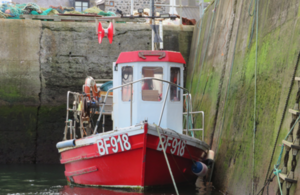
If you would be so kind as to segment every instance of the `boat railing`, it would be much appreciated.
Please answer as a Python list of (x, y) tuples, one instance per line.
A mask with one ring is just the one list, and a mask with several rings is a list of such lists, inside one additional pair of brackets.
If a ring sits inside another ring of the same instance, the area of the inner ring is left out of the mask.
[(68, 91), (67, 94), (67, 109), (66, 122), (69, 121), (69, 111), (77, 112), (76, 106), (75, 108), (73, 105), (73, 109), (69, 108), (69, 104), (70, 94), (74, 95), (75, 100), (76, 99), (80, 96), (84, 96), (82, 94), (75, 92)]
[[(187, 129), (183, 129), (183, 131), (185, 131), (187, 135), (188, 131), (196, 132), (194, 131), (201, 131), (202, 133), (202, 140), (204, 140), (204, 112), (202, 111), (195, 111), (193, 112), (189, 112), (190, 115), (197, 114), (201, 114), (202, 116), (202, 128), (197, 128), (189, 129), (187, 132)], [(187, 115), (187, 112), (184, 112), (183, 115)], [(188, 121), (187, 122), (188, 124)]]
[[(64, 136), (64, 140), (66, 139), (66, 135), (69, 128), (70, 132), (70, 135), (71, 139), (76, 139), (75, 132), (76, 126), (76, 122), (80, 121), (81, 133), (82, 138), (83, 136), (83, 132), (81, 119), (78, 119), (78, 116), (80, 116), (82, 111), (78, 108), (80, 105), (80, 100), (84, 99), (84, 94), (68, 91), (67, 96), (67, 105), (66, 124)], [(179, 88), (188, 94), (184, 94), (188, 100), (189, 103), (191, 97), (188, 90), (172, 82), (161, 79), (150, 77), (146, 77), (126, 84), (115, 87), (108, 90), (103, 101), (99, 103), (100, 108), (99, 115), (97, 121), (95, 128), (94, 126), (93, 134), (96, 134), (98, 129), (101, 117), (105, 114), (104, 111), (109, 92), (113, 91), (113, 90), (121, 88), (125, 86), (131, 86), (131, 90), (133, 89), (132, 86), (137, 83), (141, 82), (145, 80), (155, 80), (163, 82), (168, 84), (162, 107), (158, 121), (158, 126), (160, 126), (164, 111), (167, 98), (169, 91), (170, 85), (174, 86)], [(187, 121), (186, 126), (186, 128), (182, 130), (185, 131), (187, 135), (189, 133), (187, 132), (202, 131), (202, 141), (204, 138), (204, 112), (202, 111), (198, 111), (194, 112), (190, 111), (190, 106), (187, 106), (187, 112), (184, 112), (183, 115), (187, 115), (187, 118), (194, 114), (202, 114), (202, 125), (203, 127), (199, 129), (189, 129), (189, 125)], [(130, 126), (132, 126), (132, 102), (131, 100), (130, 102)], [(73, 108), (70, 108), (70, 95), (74, 96)], [(74, 112), (74, 121), (70, 120), (69, 117), (69, 113), (70, 111)], [(131, 96), (132, 101), (132, 91), (130, 92)]]
[[(192, 98), (191, 94), (183, 94), (184, 98), (185, 97), (189, 96), (189, 101), (187, 101), (186, 106), (187, 106), (191, 109), (190, 110), (189, 114), (192, 115), (201, 114), (202, 118), (202, 124), (201, 122), (202, 128), (193, 128), (192, 128), (188, 130), (193, 133), (191, 133), (192, 137), (194, 137), (195, 131), (201, 131), (202, 133), (202, 140), (204, 140), (204, 123), (205, 119), (204, 121), (205, 116), (203, 111), (193, 111), (192, 104)], [(190, 118), (186, 117), (186, 123), (189, 123), (191, 119), (191, 123), (192, 127), (194, 127), (194, 118), (192, 117)], [(184, 133), (185, 131), (187, 135), (188, 133), (187, 129), (183, 129)], [(183, 114), (184, 116), (187, 115), (187, 112), (184, 112)]]
[[(169, 91), (170, 85), (177, 87), (181, 89), (185, 92), (189, 93), (188, 89), (182, 87), (172, 82), (161, 79), (150, 77), (146, 77), (129, 83), (112, 88), (108, 90), (105, 97), (103, 102), (102, 103), (101, 109), (99, 115), (96, 126), (95, 125), (94, 132), (92, 132), (96, 135), (99, 124), (106, 102), (109, 92), (113, 91), (113, 90), (121, 88), (125, 86), (131, 86), (131, 90), (133, 89), (132, 86), (132, 85), (140, 82), (146, 80), (155, 80), (163, 82), (168, 84), (166, 93), (164, 99), (164, 100), (160, 114), (160, 116), (158, 122), (158, 126), (160, 126), (161, 121), (163, 114), (167, 98)], [(129, 93), (131, 94), (130, 109), (130, 124), (132, 127), (132, 91)], [(187, 108), (187, 117), (189, 118), (190, 113), (189, 109), (189, 105)], [(189, 130), (188, 123), (187, 123), (186, 127), (187, 133)], [(188, 96), (188, 102), (190, 96)]]
[[(81, 121), (76, 117), (78, 117), (78, 113), (81, 113), (81, 111), (77, 110), (77, 108), (80, 97), (83, 97), (83, 94), (78, 93), (69, 91), (67, 93), (67, 107), (66, 122), (65, 120), (66, 125), (65, 128), (63, 141), (64, 140), (68, 139), (66, 138), (68, 129), (70, 130), (70, 138), (72, 139), (76, 139), (76, 122), (77, 122)], [(72, 94), (73, 95), (75, 100), (73, 103), (73, 109), (69, 108), (70, 102), (69, 104), (70, 94)], [(69, 120), (69, 111), (73, 111), (74, 113), (74, 124), (73, 122), (70, 118)], [(83, 137), (83, 133), (81, 129), (81, 134)]]

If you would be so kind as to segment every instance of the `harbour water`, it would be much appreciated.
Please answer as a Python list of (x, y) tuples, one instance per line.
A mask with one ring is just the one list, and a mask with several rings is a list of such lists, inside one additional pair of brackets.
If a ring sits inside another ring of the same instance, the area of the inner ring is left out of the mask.
[[(172, 188), (168, 188), (158, 189), (146, 193), (130, 192), (117, 190), (97, 188), (71, 187), (67, 185), (66, 180), (64, 176), (64, 166), (60, 165), (0, 165), (0, 195), (69, 195), (111, 195), (174, 195), (176, 191)], [(186, 195), (203, 195), (207, 194), (214, 195), (218, 195), (223, 194), (215, 190), (211, 189), (206, 190), (205, 188), (197, 189), (193, 186), (183, 186), (179, 188), (179, 193)]]

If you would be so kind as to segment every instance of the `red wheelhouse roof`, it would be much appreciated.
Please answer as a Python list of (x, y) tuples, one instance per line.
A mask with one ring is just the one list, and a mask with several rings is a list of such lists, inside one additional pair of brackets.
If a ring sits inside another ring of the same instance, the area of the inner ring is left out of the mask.
[(143, 50), (139, 50), (141, 51), (136, 51), (124, 52), (120, 53), (120, 54), (116, 62), (116, 64), (124, 63), (139, 62), (172, 62), (177, 63), (186, 64), (186, 63), (183, 57), (180, 52), (168, 51), (163, 51), (159, 50), (153, 51)]

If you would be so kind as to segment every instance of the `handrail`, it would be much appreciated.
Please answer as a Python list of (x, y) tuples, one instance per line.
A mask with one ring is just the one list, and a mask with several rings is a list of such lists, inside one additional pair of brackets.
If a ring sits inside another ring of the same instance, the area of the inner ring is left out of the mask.
[[(204, 113), (203, 111), (195, 111), (193, 112), (189, 112), (189, 114), (197, 114), (201, 113), (202, 115), (202, 128), (196, 129), (190, 129), (190, 131), (196, 131), (194, 130), (202, 131), (202, 140), (204, 140), (204, 116), (205, 118)], [(183, 115), (187, 115), (187, 112), (184, 112)], [(183, 129), (183, 131), (186, 131), (186, 129)]]
[[(103, 112), (106, 102), (109, 92), (122, 87), (126, 86), (131, 85), (131, 90), (132, 90), (133, 84), (140, 82), (144, 80), (149, 80), (147, 79), (155, 80), (163, 82), (168, 83), (167, 92), (166, 90), (165, 98), (161, 112), (158, 124), (159, 127), (160, 125), (163, 114), (170, 86), (171, 85), (175, 86), (183, 90), (188, 92), (187, 94), (183, 94), (184, 97), (185, 95), (187, 99), (188, 97), (188, 103), (191, 98), (190, 94), (187, 89), (180, 86), (169, 81), (164, 80), (151, 77), (146, 77), (129, 83), (112, 88), (108, 90), (105, 96), (104, 102), (102, 104), (98, 119), (97, 118), (97, 123), (94, 130), (93, 134), (95, 134), (99, 125), (99, 122), (103, 113)], [(202, 140), (204, 140), (204, 113), (203, 111), (199, 111), (189, 112), (189, 106), (188, 106), (187, 110), (188, 111), (183, 113), (183, 115), (197, 114), (201, 113), (202, 115), (202, 128), (198, 129), (191, 129), (189, 130), (188, 124), (187, 122), (186, 129), (183, 129), (184, 132), (193, 131), (197, 130), (202, 131)], [(75, 92), (68, 91), (67, 94), (67, 110), (66, 121), (70, 120), (69, 119), (69, 111), (73, 111), (75, 112), (78, 110), (69, 108), (69, 98), (70, 94), (72, 94), (76, 96), (78, 96), (82, 95), (82, 94)], [(130, 115), (130, 124), (132, 127), (132, 102), (133, 98), (132, 95), (132, 91), (131, 93), (131, 99), (130, 106), (131, 110)]]
[(69, 96), (70, 94), (77, 95), (81, 95), (81, 94), (74, 92), (68, 91), (67, 94), (67, 110), (66, 121), (68, 121), (69, 117), (69, 109), (70, 111), (69, 106)]
[[(193, 111), (195, 112), (191, 111), (193, 112), (189, 112), (189, 114), (197, 114), (202, 113), (202, 128), (198, 129), (190, 129), (190, 131), (194, 131), (193, 132), (197, 130), (200, 131), (202, 131), (202, 140), (204, 140), (204, 117), (205, 119), (204, 112), (202, 111)], [(184, 94), (182, 95), (186, 97), (189, 96), (189, 101), (190, 99), (189, 105), (193, 103), (191, 102), (192, 100), (191, 94)], [(185, 130), (187, 134), (188, 133), (187, 129), (183, 129), (184, 132)], [(187, 113), (188, 112), (184, 112), (183, 115), (186, 115)], [(193, 118), (192, 119), (192, 123), (194, 123)], [(188, 123), (188, 120), (187, 121)], [(192, 135), (193, 137), (193, 134)]]
[(67, 106), (66, 110), (67, 108), (66, 120), (65, 122), (66, 124), (64, 132), (64, 138), (62, 139), (66, 140), (67, 138), (67, 132), (70, 127), (70, 137), (72, 140), (72, 129), (74, 134), (73, 136), (74, 140), (76, 138), (75, 131), (75, 127), (76, 123), (74, 120), (74, 129), (72, 126), (72, 121), (69, 120), (69, 111), (73, 111), (75, 112), (77, 111), (75, 107), (75, 111), (74, 109), (70, 109), (69, 106), (69, 98), (70, 94), (72, 94), (78, 97), (80, 94), (81, 96), (81, 94), (74, 92), (68, 91), (67, 94)]
[[(95, 126), (93, 134), (96, 134), (102, 114), (104, 109), (109, 92), (119, 88), (121, 88), (125, 86), (131, 85), (142, 81), (152, 79), (150, 80), (155, 80), (167, 83), (169, 84), (168, 87), (171, 85), (175, 86), (183, 90), (188, 92), (189, 95), (189, 93), (188, 89), (182, 87), (169, 81), (168, 81), (161, 79), (150, 77), (147, 77), (140, 79), (129, 83), (112, 88), (107, 91), (105, 98), (102, 104), (99, 116), (97, 120), (96, 126)], [(187, 109), (188, 114), (187, 114), (189, 118), (189, 108), (188, 106), (188, 111)], [(164, 103), (162, 110), (163, 108), (164, 110), (165, 105)], [(188, 129), (188, 122), (187, 124), (187, 131)], [(168, 89), (167, 91), (166, 93), (168, 93)], [(189, 101), (189, 97), (188, 95), (188, 99)], [(160, 121), (161, 119), (161, 118), (159, 119)], [(161, 116), (162, 117), (162, 113)], [(132, 99), (131, 100), (132, 102)]]

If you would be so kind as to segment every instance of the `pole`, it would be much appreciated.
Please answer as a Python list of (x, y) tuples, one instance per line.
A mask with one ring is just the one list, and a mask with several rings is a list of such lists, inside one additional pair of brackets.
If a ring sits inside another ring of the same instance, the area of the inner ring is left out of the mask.
[(134, 5), (133, 7), (134, 3), (133, 5), (133, 0), (131, 0), (131, 14), (133, 17), (133, 11)]
[[(150, 13), (152, 17), (151, 23), (153, 27), (155, 25), (155, 21), (154, 16), (155, 16), (154, 11), (154, 0), (151, 0), (150, 4), (151, 2), (151, 8), (150, 12), (152, 13)], [(154, 51), (154, 38), (155, 34), (154, 36), (154, 31), (152, 28), (152, 51)]]
[(133, 102), (132, 93), (132, 89), (133, 85), (131, 83), (131, 87), (130, 94), (131, 92), (130, 106), (131, 106), (130, 113), (130, 126), (132, 126), (132, 100)]
[(161, 43), (160, 41), (160, 50), (163, 50), (163, 27), (161, 19), (159, 22), (159, 31), (160, 37), (162, 41)]
[(187, 103), (188, 101), (187, 106), (187, 114), (186, 127), (187, 131), (186, 132), (188, 136), (189, 124), (189, 105), (190, 107), (189, 102), (189, 93), (187, 96), (188, 100)]
[(182, 2), (183, 1), (179, 0), (180, 6), (180, 25), (182, 25)]
[(160, 116), (158, 124), (159, 127), (161, 122), (161, 121), (163, 114), (165, 106), (166, 100), (167, 100), (167, 96), (169, 91), (170, 84), (168, 84), (168, 85), (165, 97), (163, 105)]
[[(154, 38), (155, 34), (154, 36), (154, 30), (152, 29), (151, 28), (152, 32), (152, 51), (154, 51)], [(152, 23), (153, 27), (155, 24), (155, 22), (153, 18), (151, 19)]]
[(102, 132), (105, 132), (105, 115), (103, 115), (103, 119), (102, 128)]

